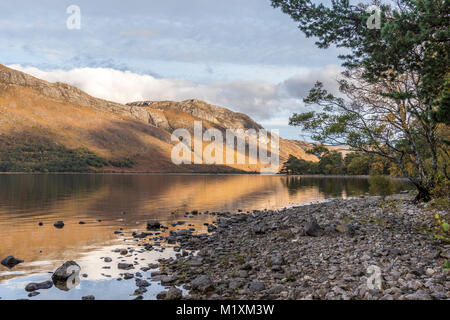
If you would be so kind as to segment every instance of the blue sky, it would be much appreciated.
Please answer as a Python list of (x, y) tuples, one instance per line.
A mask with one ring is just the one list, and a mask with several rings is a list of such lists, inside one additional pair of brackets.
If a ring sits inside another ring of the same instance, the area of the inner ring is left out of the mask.
[[(12, 2), (0, 2), (0, 63), (25, 71), (50, 81), (64, 81), (78, 86), (92, 95), (120, 102), (128, 102), (135, 99), (174, 100), (197, 98), (248, 114), (270, 129), (279, 128), (282, 137), (300, 138), (297, 129), (288, 129), (288, 116), (293, 112), (305, 110), (301, 100), (316, 80), (324, 81), (332, 89), (336, 88), (334, 82), (339, 72), (338, 50), (332, 48), (325, 50), (315, 48), (314, 39), (306, 39), (290, 17), (271, 7), (269, 0), (162, 0), (136, 1), (100, 0), (96, 1), (76, 0), (16, 0)], [(81, 30), (69, 30), (66, 26), (67, 15), (66, 10), (69, 5), (78, 5), (81, 10)]]

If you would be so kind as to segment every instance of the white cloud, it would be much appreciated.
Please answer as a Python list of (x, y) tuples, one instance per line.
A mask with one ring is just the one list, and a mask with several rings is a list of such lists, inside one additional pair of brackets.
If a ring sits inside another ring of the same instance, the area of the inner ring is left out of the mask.
[(23, 67), (19, 65), (11, 65), (10, 67), (51, 82), (64, 82), (75, 86), (93, 96), (116, 102), (123, 103), (144, 100), (171, 100), (180, 101), (194, 98), (202, 100), (250, 115), (257, 120), (267, 120), (276, 118), (282, 115), (288, 115), (294, 111), (300, 111), (303, 106), (301, 100), (317, 80), (324, 82), (326, 86), (335, 91), (336, 89), (335, 80), (339, 73), (339, 67), (332, 65), (319, 69), (311, 69), (301, 74), (297, 74), (280, 83), (271, 83), (267, 81), (236, 81), (205, 84), (198, 84), (194, 82), (181, 79), (163, 78), (156, 78), (152, 76), (107, 68), (78, 68), (70, 70), (54, 70), (46, 71), (33, 67)]

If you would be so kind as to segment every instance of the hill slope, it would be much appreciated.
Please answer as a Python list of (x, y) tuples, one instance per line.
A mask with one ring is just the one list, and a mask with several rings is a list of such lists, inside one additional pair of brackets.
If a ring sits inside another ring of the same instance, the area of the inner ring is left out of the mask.
[[(70, 171), (103, 170), (133, 172), (215, 172), (258, 171), (262, 165), (183, 165), (178, 166), (172, 163), (170, 156), (174, 144), (171, 140), (171, 133), (178, 128), (185, 128), (191, 131), (195, 120), (202, 120), (204, 128), (216, 128), (223, 131), (228, 128), (257, 129), (263, 128), (248, 116), (197, 100), (190, 100), (182, 102), (163, 101), (157, 102), (138, 102), (124, 105), (92, 97), (75, 87), (62, 83), (51, 83), (0, 65), (0, 171)], [(314, 160), (313, 156), (304, 153), (300, 142), (280, 139), (280, 164), (291, 154), (309, 160)]]

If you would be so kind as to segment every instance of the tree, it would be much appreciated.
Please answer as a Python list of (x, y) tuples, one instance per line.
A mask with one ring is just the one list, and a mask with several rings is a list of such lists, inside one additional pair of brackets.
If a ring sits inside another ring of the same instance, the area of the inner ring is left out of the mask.
[(431, 191), (442, 173), (447, 176), (449, 158), (448, 147), (443, 142), (442, 127), (448, 124), (450, 32), (448, 26), (449, 0), (398, 0), (393, 5), (374, 2), (379, 7), (382, 24), (380, 31), (367, 28), (367, 21), (372, 12), (366, 12), (368, 4), (351, 5), (345, 0), (332, 0), (330, 7), (307, 0), (272, 0), (272, 4), (300, 23), (299, 27), (308, 37), (315, 36), (319, 47), (326, 48), (332, 45), (349, 49), (349, 54), (340, 57), (346, 70), (339, 81), (341, 95), (337, 96), (327, 92), (319, 81), (304, 100), (307, 105), (319, 106), (321, 110), (293, 115), (290, 120), (290, 125), (299, 126), (313, 134), (313, 139), (322, 143), (347, 144), (354, 150), (382, 157), (394, 162), (404, 175), (410, 179), (418, 189), (417, 200), (429, 200)]

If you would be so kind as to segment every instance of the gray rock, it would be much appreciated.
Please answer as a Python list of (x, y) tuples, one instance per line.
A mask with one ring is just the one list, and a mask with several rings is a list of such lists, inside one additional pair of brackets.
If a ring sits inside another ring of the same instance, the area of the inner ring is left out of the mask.
[(24, 260), (21, 260), (16, 258), (12, 256), (7, 256), (9, 257), (4, 258), (1, 262), (2, 265), (10, 269), (11, 269), (16, 266), (16, 265), (24, 262)]
[(54, 286), (52, 281), (44, 281), (46, 282), (36, 283), (29, 283), (25, 288), (26, 291), (28, 292), (32, 292), (37, 290), (48, 289), (49, 289)]
[(127, 280), (132, 279), (134, 278), (134, 274), (130, 273), (125, 273), (124, 275), (124, 279)]
[(182, 299), (182, 290), (179, 289), (175, 287), (171, 287), (168, 291), (165, 298), (167, 300), (178, 300)]
[(257, 292), (262, 291), (266, 289), (266, 285), (263, 282), (255, 281), (250, 284), (249, 289), (253, 292)]
[(431, 296), (426, 293), (422, 292), (417, 292), (415, 293), (406, 295), (404, 298), (406, 299), (404, 300), (432, 300)]
[(305, 231), (306, 235), (314, 237), (317, 237), (321, 235), (323, 231), (315, 219), (311, 219), (305, 226)]
[(65, 281), (74, 274), (80, 272), (81, 268), (76, 262), (72, 261), (67, 261), (61, 266), (53, 273), (52, 278), (53, 282), (61, 281)]
[(148, 281), (140, 279), (136, 279), (136, 286), (139, 287), (146, 287), (150, 286), (150, 283)]
[(210, 277), (206, 275), (203, 275), (196, 278), (191, 282), (191, 286), (192, 290), (197, 291), (203, 293), (214, 290), (214, 285)]
[(125, 263), (118, 263), (118, 269), (123, 270), (129, 270), (134, 269), (134, 265), (133, 264)]

